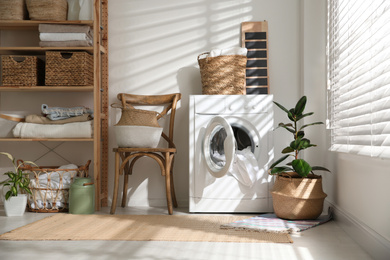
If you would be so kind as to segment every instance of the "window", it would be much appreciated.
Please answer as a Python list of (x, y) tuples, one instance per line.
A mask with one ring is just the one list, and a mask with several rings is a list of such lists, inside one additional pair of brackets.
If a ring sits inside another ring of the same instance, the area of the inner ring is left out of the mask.
[(390, 158), (390, 0), (328, 0), (328, 95), (328, 126), (331, 130), (331, 150), (384, 158)]

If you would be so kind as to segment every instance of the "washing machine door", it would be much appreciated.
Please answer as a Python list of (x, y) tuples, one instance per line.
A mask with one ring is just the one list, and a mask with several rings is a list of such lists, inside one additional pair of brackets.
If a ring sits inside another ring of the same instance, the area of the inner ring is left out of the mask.
[(205, 159), (205, 163), (208, 170), (211, 175), (217, 178), (223, 177), (228, 171), (234, 159), (235, 149), (236, 148), (234, 134), (232, 128), (226, 119), (220, 116), (216, 116), (210, 120), (206, 128), (203, 143), (203, 154)]

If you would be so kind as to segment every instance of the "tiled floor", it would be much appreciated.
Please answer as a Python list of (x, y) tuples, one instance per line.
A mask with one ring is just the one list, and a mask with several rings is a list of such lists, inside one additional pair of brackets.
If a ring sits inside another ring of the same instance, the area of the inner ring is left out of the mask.
[[(339, 227), (336, 221), (332, 221), (323, 225), (313, 228), (292, 236), (294, 243), (290, 244), (262, 243), (219, 243), (197, 242), (157, 242), (143, 241), (139, 242), (123, 241), (0, 241), (0, 259), (26, 259), (30, 260), (37, 259), (42, 260), (46, 259), (55, 260), (64, 259), (68, 260), (75, 259), (130, 259), (165, 260), (216, 259), (226, 260), (231, 259), (236, 260), (240, 259), (249, 260), (254, 259), (303, 260), (344, 260), (348, 259), (361, 260), (368, 260), (372, 259)], [(23, 217), (6, 217), (3, 209), (0, 209), (0, 234), (45, 217), (50, 214), (34, 213), (26, 212)], [(116, 214), (166, 214), (166, 208), (118, 208)], [(174, 214), (187, 214), (188, 208), (179, 208)], [(104, 208), (96, 214), (109, 214), (109, 208)]]

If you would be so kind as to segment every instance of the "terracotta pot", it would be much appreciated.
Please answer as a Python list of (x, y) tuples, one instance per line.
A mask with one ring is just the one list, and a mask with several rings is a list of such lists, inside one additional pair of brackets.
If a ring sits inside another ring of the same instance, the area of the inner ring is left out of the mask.
[(271, 192), (273, 199), (273, 203), (275, 214), (280, 218), (293, 220), (316, 219), (322, 214), (324, 199), (328, 196), (323, 192), (322, 185), (322, 178), (323, 177), (311, 174), (306, 178), (302, 178), (296, 173), (288, 173), (282, 176), (277, 176), (275, 182), (274, 186)]

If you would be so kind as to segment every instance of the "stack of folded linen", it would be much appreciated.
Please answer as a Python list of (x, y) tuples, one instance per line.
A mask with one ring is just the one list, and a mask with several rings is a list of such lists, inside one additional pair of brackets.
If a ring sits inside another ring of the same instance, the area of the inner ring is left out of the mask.
[(24, 122), (16, 124), (12, 131), (14, 137), (21, 138), (91, 138), (93, 135), (93, 125), (91, 120), (93, 119), (93, 110), (86, 107), (75, 107), (71, 108), (57, 107), (50, 107), (43, 103), (42, 108), (42, 115), (27, 115)]
[(93, 32), (90, 26), (86, 25), (73, 25), (51, 24), (40, 24), (39, 27), (40, 46), (43, 47), (88, 47), (93, 45)]

